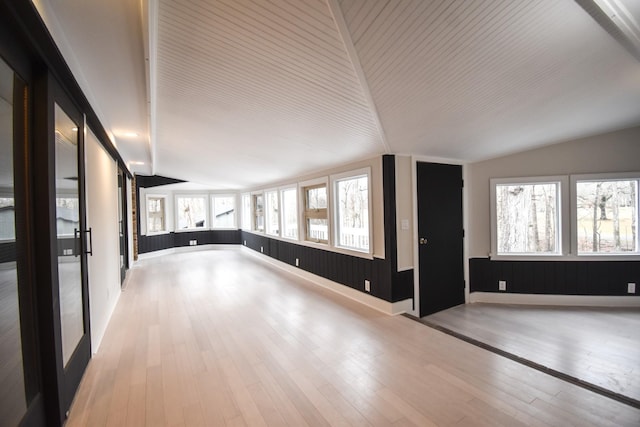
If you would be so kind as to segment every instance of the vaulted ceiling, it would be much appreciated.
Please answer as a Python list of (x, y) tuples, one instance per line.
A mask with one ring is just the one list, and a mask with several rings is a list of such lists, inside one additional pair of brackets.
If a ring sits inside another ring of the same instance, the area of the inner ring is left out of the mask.
[(385, 153), (411, 154), (433, 158), (469, 162), (640, 124), (640, 51), (632, 43), (625, 46), (616, 32), (596, 20), (602, 13), (594, 3), (612, 3), (624, 21), (632, 25), (626, 39), (640, 41), (640, 3), (633, 0), (221, 0), (159, 0), (91, 2), (80, 0), (33, 0), (80, 84), (133, 172), (160, 174), (225, 189), (246, 188)]

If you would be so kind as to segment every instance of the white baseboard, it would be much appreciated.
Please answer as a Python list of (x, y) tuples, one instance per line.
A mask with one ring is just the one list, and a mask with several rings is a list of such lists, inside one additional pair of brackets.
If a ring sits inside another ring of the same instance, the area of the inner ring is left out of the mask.
[(142, 260), (170, 254), (190, 252), (208, 250), (216, 250), (223, 249), (228, 250), (233, 249), (238, 250), (238, 244), (204, 244), (206, 245), (187, 246), (183, 246), (171, 248), (140, 254), (138, 256), (138, 260)]
[(322, 287), (388, 315), (399, 315), (411, 311), (413, 306), (412, 298), (392, 303), (354, 289), (290, 265), (263, 254), (242, 246), (243, 252), (260, 260), (266, 262), (292, 274), (302, 278)]
[(640, 298), (623, 296), (592, 296), (570, 295), (550, 295), (528, 294), (498, 293), (484, 292), (471, 292), (469, 302), (472, 303), (490, 303), (511, 304), (534, 305), (569, 306), (604, 307), (640, 307)]

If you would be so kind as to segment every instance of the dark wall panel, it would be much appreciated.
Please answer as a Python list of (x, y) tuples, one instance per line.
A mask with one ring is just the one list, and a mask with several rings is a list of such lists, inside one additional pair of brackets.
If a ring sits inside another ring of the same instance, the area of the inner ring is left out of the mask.
[(392, 272), (388, 261), (376, 258), (372, 260), (359, 257), (311, 247), (254, 234), (249, 232), (242, 231), (240, 240), (246, 247), (258, 252), (262, 249), (264, 254), (294, 267), (297, 258), (299, 262), (299, 268), (305, 271), (358, 290), (364, 292), (364, 279), (369, 280), (371, 287), (371, 295), (393, 303), (402, 300), (413, 297), (413, 270), (401, 272)]
[(628, 295), (627, 290), (627, 283), (640, 283), (640, 261), (499, 261), (486, 258), (471, 258), (469, 262), (470, 292), (504, 292), (498, 290), (498, 280), (507, 280), (507, 293), (530, 294), (570, 295), (613, 296), (637, 296), (637, 294)]
[(12, 262), (16, 261), (17, 250), (15, 241), (11, 241), (9, 242), (0, 243), (0, 263)]
[(147, 236), (140, 236), (138, 242), (140, 254), (177, 247), (189, 246), (189, 240), (197, 240), (197, 245), (216, 244), (240, 244), (240, 230), (207, 230), (205, 231), (184, 232), (176, 233), (172, 232), (170, 233)]

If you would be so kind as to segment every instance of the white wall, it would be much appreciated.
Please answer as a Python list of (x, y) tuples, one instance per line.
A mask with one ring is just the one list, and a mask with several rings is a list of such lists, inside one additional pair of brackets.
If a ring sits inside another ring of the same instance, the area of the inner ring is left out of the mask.
[(92, 352), (97, 352), (99, 346), (120, 294), (119, 231), (117, 165), (110, 155), (106, 152), (90, 130), (86, 139), (86, 181), (87, 203), (87, 224), (92, 230), (93, 256), (88, 256), (89, 290), (89, 298)]
[[(397, 254), (398, 270), (400, 271), (412, 268), (414, 263), (413, 254), (414, 243), (413, 226), (413, 199), (414, 199), (412, 179), (412, 158), (409, 156), (403, 156), (397, 155), (395, 164), (396, 186), (396, 217), (397, 239)], [(405, 222), (405, 227), (403, 230), (403, 219)]]
[(490, 178), (542, 176), (640, 171), (640, 126), (630, 129), (579, 139), (481, 162), (473, 163), (466, 166), (465, 190), (467, 194), (467, 221), (466, 232), (469, 257), (487, 257), (490, 251), (491, 228), (490, 219)]

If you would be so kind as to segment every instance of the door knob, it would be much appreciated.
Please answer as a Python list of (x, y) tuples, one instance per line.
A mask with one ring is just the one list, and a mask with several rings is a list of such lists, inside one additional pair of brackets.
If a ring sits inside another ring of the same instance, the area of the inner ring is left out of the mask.
[(428, 244), (427, 243), (427, 239), (423, 237), (420, 237), (419, 240), (419, 244), (424, 245)]

